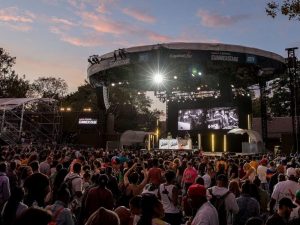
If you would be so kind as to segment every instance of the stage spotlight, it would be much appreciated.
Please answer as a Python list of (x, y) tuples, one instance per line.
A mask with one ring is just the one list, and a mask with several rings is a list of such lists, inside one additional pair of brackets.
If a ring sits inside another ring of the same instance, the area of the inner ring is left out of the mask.
[(112, 83), (111, 86), (115, 86), (115, 83)]
[(174, 76), (175, 81), (178, 77), (176, 76)]
[(164, 78), (163, 78), (162, 74), (158, 73), (154, 75), (153, 80), (155, 83), (159, 84), (163, 82)]
[(198, 72), (198, 75), (201, 76), (203, 74), (200, 72)]

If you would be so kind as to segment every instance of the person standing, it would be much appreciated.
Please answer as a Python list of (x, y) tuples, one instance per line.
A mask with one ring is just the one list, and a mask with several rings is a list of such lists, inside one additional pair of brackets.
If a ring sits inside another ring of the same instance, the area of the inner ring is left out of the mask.
[(11, 194), (10, 190), (10, 186), (9, 179), (6, 174), (7, 166), (5, 162), (1, 162), (0, 165), (0, 209), (2, 209), (4, 203), (9, 199)]
[(165, 218), (164, 220), (172, 225), (180, 225), (181, 223), (181, 214), (179, 209), (178, 208), (178, 189), (174, 184), (175, 179), (176, 175), (174, 171), (169, 170), (165, 173), (166, 183), (164, 183), (159, 186), (159, 190), (158, 195), (162, 202), (165, 213)]
[(187, 225), (219, 225), (218, 213), (215, 207), (208, 201), (207, 202), (206, 190), (204, 186), (198, 184), (194, 184), (189, 187), (188, 192), (188, 196), (192, 208), (196, 214), (192, 220), (187, 222)]
[(228, 186), (228, 179), (226, 175), (221, 174), (217, 176), (217, 185), (212, 187), (208, 189), (208, 193), (207, 194), (209, 197), (211, 202), (216, 208), (218, 212), (219, 219), (220, 225), (222, 224), (223, 225), (232, 224), (232, 216), (233, 214), (237, 214), (239, 210), (239, 206), (238, 205), (234, 194), (229, 191)]
[(277, 210), (279, 201), (284, 197), (286, 197), (292, 200), (295, 198), (295, 195), (298, 189), (300, 189), (300, 185), (297, 182), (296, 174), (296, 170), (295, 169), (290, 167), (290, 168), (287, 169), (287, 174), (288, 180), (283, 181), (278, 183), (274, 188), (273, 192), (271, 196), (270, 207), (270, 212), (272, 213), (274, 209), (274, 206)]
[(292, 220), (300, 218), (300, 189), (296, 192), (295, 199), (294, 203), (297, 207), (293, 209), (292, 213), (291, 211), (290, 219)]
[(269, 217), (266, 223), (266, 225), (287, 225), (290, 217), (291, 211), (292, 213), (293, 208), (296, 208), (297, 206), (293, 204), (292, 200), (284, 197), (285, 198), (280, 199), (279, 203), (279, 207), (276, 213)]
[(241, 196), (237, 199), (237, 203), (239, 207), (239, 211), (238, 213), (234, 215), (233, 222), (234, 225), (244, 225), (249, 218), (254, 217), (258, 217), (260, 214), (260, 209), (259, 202), (255, 199), (251, 197), (251, 185), (249, 180), (247, 180), (242, 186), (242, 191)]
[(259, 180), (260, 178), (261, 184), (261, 188), (265, 190), (268, 190), (267, 173), (267, 162), (268, 164), (267, 158), (266, 160), (265, 158), (261, 160), (260, 164), (257, 168), (257, 173)]
[(197, 171), (193, 166), (192, 162), (191, 161), (187, 163), (187, 167), (184, 171), (182, 181), (182, 186), (184, 189), (184, 191), (187, 191), (190, 185), (191, 185), (195, 182), (195, 178), (196, 179), (198, 175)]

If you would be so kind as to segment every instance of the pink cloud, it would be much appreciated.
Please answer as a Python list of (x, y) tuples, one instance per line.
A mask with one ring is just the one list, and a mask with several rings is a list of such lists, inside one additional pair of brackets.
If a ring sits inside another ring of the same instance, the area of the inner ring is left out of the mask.
[(35, 15), (28, 11), (23, 11), (19, 9), (16, 7), (9, 7), (0, 10), (0, 21), (6, 22), (10, 22), (29, 23), (33, 23), (34, 18), (35, 20)]
[(76, 24), (69, 20), (55, 17), (53, 17), (52, 19), (51, 17), (51, 22), (58, 24), (64, 25), (66, 26), (71, 26), (69, 27), (74, 26), (76, 25)]
[(199, 10), (197, 14), (198, 18), (199, 16), (201, 20), (201, 23), (203, 26), (215, 28), (220, 27), (227, 27), (236, 23), (240, 21), (241, 20), (248, 18), (248, 15), (244, 15), (228, 16), (223, 16), (216, 13), (211, 12), (204, 10)]
[(159, 34), (154, 32), (148, 32), (148, 36), (150, 41), (156, 42), (160, 42), (160, 43), (164, 42), (168, 42), (172, 41), (172, 38), (168, 36)]
[(83, 21), (84, 26), (90, 28), (94, 29), (96, 31), (105, 33), (116, 34), (120, 34), (125, 33), (128, 27), (127, 25), (121, 22), (119, 22), (107, 19), (105, 16), (101, 15), (97, 15), (93, 13), (87, 12), (80, 12), (79, 14), (81, 17)]
[(79, 47), (90, 47), (102, 45), (107, 43), (105, 40), (98, 35), (90, 35), (87, 37), (78, 37), (72, 36), (70, 35), (61, 28), (52, 26), (50, 29), (51, 32), (58, 35), (61, 41), (65, 42), (72, 45)]
[(32, 27), (27, 25), (20, 24), (16, 25), (12, 24), (7, 24), (7, 26), (13, 30), (25, 32), (32, 30)]
[(124, 8), (123, 11), (123, 13), (131, 17), (132, 17), (137, 20), (147, 23), (152, 23), (156, 22), (156, 18), (150, 15), (148, 15), (146, 11), (143, 11), (131, 8)]

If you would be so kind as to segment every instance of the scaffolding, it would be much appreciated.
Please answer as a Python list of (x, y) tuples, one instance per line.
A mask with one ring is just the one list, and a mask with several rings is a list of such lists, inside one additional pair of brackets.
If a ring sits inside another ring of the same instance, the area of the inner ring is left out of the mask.
[(55, 143), (60, 135), (61, 125), (60, 127), (61, 117), (59, 111), (57, 100), (48, 98), (0, 98), (0, 116), (1, 120), (0, 135), (0, 139), (5, 143), (9, 145), (22, 144), (49, 143)]

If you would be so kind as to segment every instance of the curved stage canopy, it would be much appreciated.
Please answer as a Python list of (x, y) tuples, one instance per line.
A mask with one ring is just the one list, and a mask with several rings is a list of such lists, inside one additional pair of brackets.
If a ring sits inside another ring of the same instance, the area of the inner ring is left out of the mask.
[(119, 49), (101, 56), (95, 55), (89, 57), (88, 77), (90, 82), (94, 87), (98, 87), (104, 99), (104, 103), (105, 107), (109, 107), (107, 96), (107, 88), (116, 86), (120, 87), (136, 89), (138, 91), (155, 91), (156, 96), (163, 101), (185, 98), (194, 99), (199, 99), (209, 97), (223, 97), (225, 100), (234, 96), (247, 94), (250, 87), (257, 84), (262, 81), (265, 82), (275, 78), (285, 71), (285, 61), (283, 57), (274, 53), (258, 49), (235, 45), (204, 43), (167, 43), (161, 44), (134, 47), (123, 49)]

